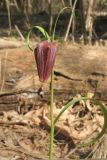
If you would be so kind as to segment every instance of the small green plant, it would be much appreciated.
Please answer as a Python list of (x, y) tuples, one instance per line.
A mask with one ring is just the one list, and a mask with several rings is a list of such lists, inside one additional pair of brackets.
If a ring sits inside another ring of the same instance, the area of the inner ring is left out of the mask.
[[(50, 75), (51, 75), (51, 84), (50, 91), (51, 89), (50, 102), (50, 119), (51, 123), (50, 142), (50, 147), (49, 160), (53, 160), (54, 150), (54, 128), (57, 122), (64, 112), (70, 107), (76, 106), (75, 105), (76, 103), (81, 101), (82, 100), (84, 101), (89, 100), (89, 98), (85, 97), (81, 97), (71, 101), (64, 106), (63, 105), (62, 109), (55, 119), (54, 118), (53, 114), (54, 108), (54, 72), (53, 68), (56, 56), (57, 46), (55, 42), (54, 43), (55, 37), (55, 33), (56, 27), (60, 14), (66, 9), (71, 9), (71, 7), (64, 7), (59, 13), (54, 26), (53, 32), (51, 36), (47, 33), (45, 29), (39, 26), (35, 26), (30, 29), (27, 35), (26, 41), (27, 39), (27, 44), (30, 50), (34, 52), (35, 59), (36, 61), (37, 69), (39, 77), (39, 80), (43, 83), (47, 81)], [(100, 108), (104, 116), (104, 124), (102, 130), (95, 139), (92, 140), (86, 144), (82, 144), (78, 147), (84, 147), (94, 143), (100, 139), (104, 134), (106, 132), (107, 126), (107, 110), (104, 105), (100, 102), (94, 99), (90, 99), (93, 103)], [(39, 43), (35, 49), (32, 48), (30, 44), (30, 36), (32, 32), (35, 28), (39, 30), (43, 35), (45, 39), (45, 40)]]

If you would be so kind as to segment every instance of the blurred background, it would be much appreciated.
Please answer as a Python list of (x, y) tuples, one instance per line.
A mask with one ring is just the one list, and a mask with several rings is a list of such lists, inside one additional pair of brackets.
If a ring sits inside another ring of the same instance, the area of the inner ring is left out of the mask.
[[(97, 40), (103, 39), (107, 39), (107, 0), (1, 0), (0, 3), (0, 36), (18, 36), (22, 33), (24, 37), (26, 32), (31, 26), (38, 25), (39, 25), (45, 28), (50, 34), (52, 30), (54, 25), (53, 25), (58, 14), (61, 9), (65, 7), (71, 7), (71, 11), (70, 9), (66, 9), (61, 15), (57, 25), (56, 34), (58, 38), (64, 38), (64, 40), (70, 39), (73, 41), (84, 41), (84, 43), (91, 42)], [(36, 34), (38, 36), (39, 36), (37, 32)]]

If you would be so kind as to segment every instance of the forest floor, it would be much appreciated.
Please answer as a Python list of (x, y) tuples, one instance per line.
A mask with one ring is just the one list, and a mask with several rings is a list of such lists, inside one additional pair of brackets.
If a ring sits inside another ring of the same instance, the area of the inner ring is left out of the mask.
[[(41, 86), (38, 77), (33, 53), (27, 48), (23, 42), (5, 39), (0, 39), (0, 76), (1, 74), (0, 81), (0, 160), (48, 160), (49, 155), (50, 129), (50, 122), (49, 113), (50, 103), (49, 99), (50, 95), (49, 90), (50, 85), (49, 81), (43, 85), (42, 91), (38, 92), (38, 91)], [(54, 117), (61, 111), (63, 105), (69, 101), (84, 95), (90, 98), (95, 94), (95, 98), (101, 100), (105, 104), (107, 104), (107, 46), (89, 46), (67, 43), (58, 43), (58, 51), (55, 66), (55, 84), (54, 88), (55, 92)], [(106, 144), (107, 140), (107, 134), (101, 140), (94, 144), (86, 147), (81, 147), (80, 144), (86, 143), (96, 137), (101, 130), (104, 122), (103, 115), (99, 108), (90, 101), (88, 99), (86, 102), (82, 101), (76, 104), (73, 108), (71, 107), (62, 115), (55, 127), (55, 133), (54, 154), (55, 160), (63, 160), (97, 158), (107, 158)], [(38, 43), (34, 43), (35, 46)]]

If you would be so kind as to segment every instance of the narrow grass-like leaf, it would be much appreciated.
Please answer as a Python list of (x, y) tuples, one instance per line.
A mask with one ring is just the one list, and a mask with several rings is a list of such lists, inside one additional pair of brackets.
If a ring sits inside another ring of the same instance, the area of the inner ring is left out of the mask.
[(82, 97), (75, 99), (71, 101), (67, 104), (65, 105), (61, 111), (57, 116), (54, 121), (54, 125), (55, 125), (64, 112), (70, 107), (73, 107), (74, 105), (82, 100), (86, 101), (87, 100), (91, 100), (93, 103), (94, 104), (100, 108), (103, 114), (104, 118), (104, 123), (101, 131), (97, 136), (97, 137), (90, 141), (90, 142), (82, 144), (81, 144), (77, 147), (85, 147), (93, 144), (99, 140), (105, 133), (107, 129), (107, 109), (100, 101), (92, 99), (90, 99), (86, 97)]
[(50, 41), (50, 37), (44, 28), (39, 26), (33, 26), (29, 31), (27, 34), (26, 39), (27, 45), (32, 52), (33, 50), (33, 49), (31, 45), (30, 44), (30, 38), (31, 34), (34, 29), (37, 29), (41, 32), (45, 39), (48, 39), (46, 40)]
[(69, 102), (64, 106), (63, 107), (63, 108), (57, 116), (54, 121), (54, 124), (56, 124), (56, 123), (62, 115), (69, 107), (73, 107), (74, 105), (82, 100), (87, 100), (89, 98), (85, 97), (79, 97), (81, 98), (74, 99)]
[(73, 8), (69, 7), (65, 7), (61, 9), (56, 19), (54, 27), (52, 36), (52, 40), (54, 40), (55, 36), (56, 28), (57, 23), (61, 14), (67, 9), (71, 9), (70, 10)]
[(26, 39), (26, 40), (28, 48), (32, 51), (33, 51), (33, 49), (30, 43), (30, 37), (32, 30), (31, 28), (27, 34)]
[(50, 37), (44, 28), (39, 26), (33, 26), (36, 28), (43, 34), (46, 39), (50, 41)]
[(92, 100), (93, 103), (100, 108), (103, 114), (104, 118), (104, 123), (101, 131), (97, 136), (96, 138), (95, 138), (89, 142), (85, 143), (79, 145), (78, 147), (86, 147), (95, 143), (101, 138), (102, 138), (105, 133), (106, 133), (107, 127), (107, 109), (100, 101), (96, 100)]

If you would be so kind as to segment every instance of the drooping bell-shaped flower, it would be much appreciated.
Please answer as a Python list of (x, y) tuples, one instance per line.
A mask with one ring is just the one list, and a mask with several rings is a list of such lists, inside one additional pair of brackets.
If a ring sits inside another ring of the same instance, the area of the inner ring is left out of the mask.
[(52, 71), (54, 65), (56, 54), (57, 47), (55, 43), (53, 42), (43, 41), (41, 42), (37, 45), (37, 46), (34, 51), (36, 61), (38, 74), (39, 75), (39, 79), (42, 83), (43, 82), (47, 81)]

